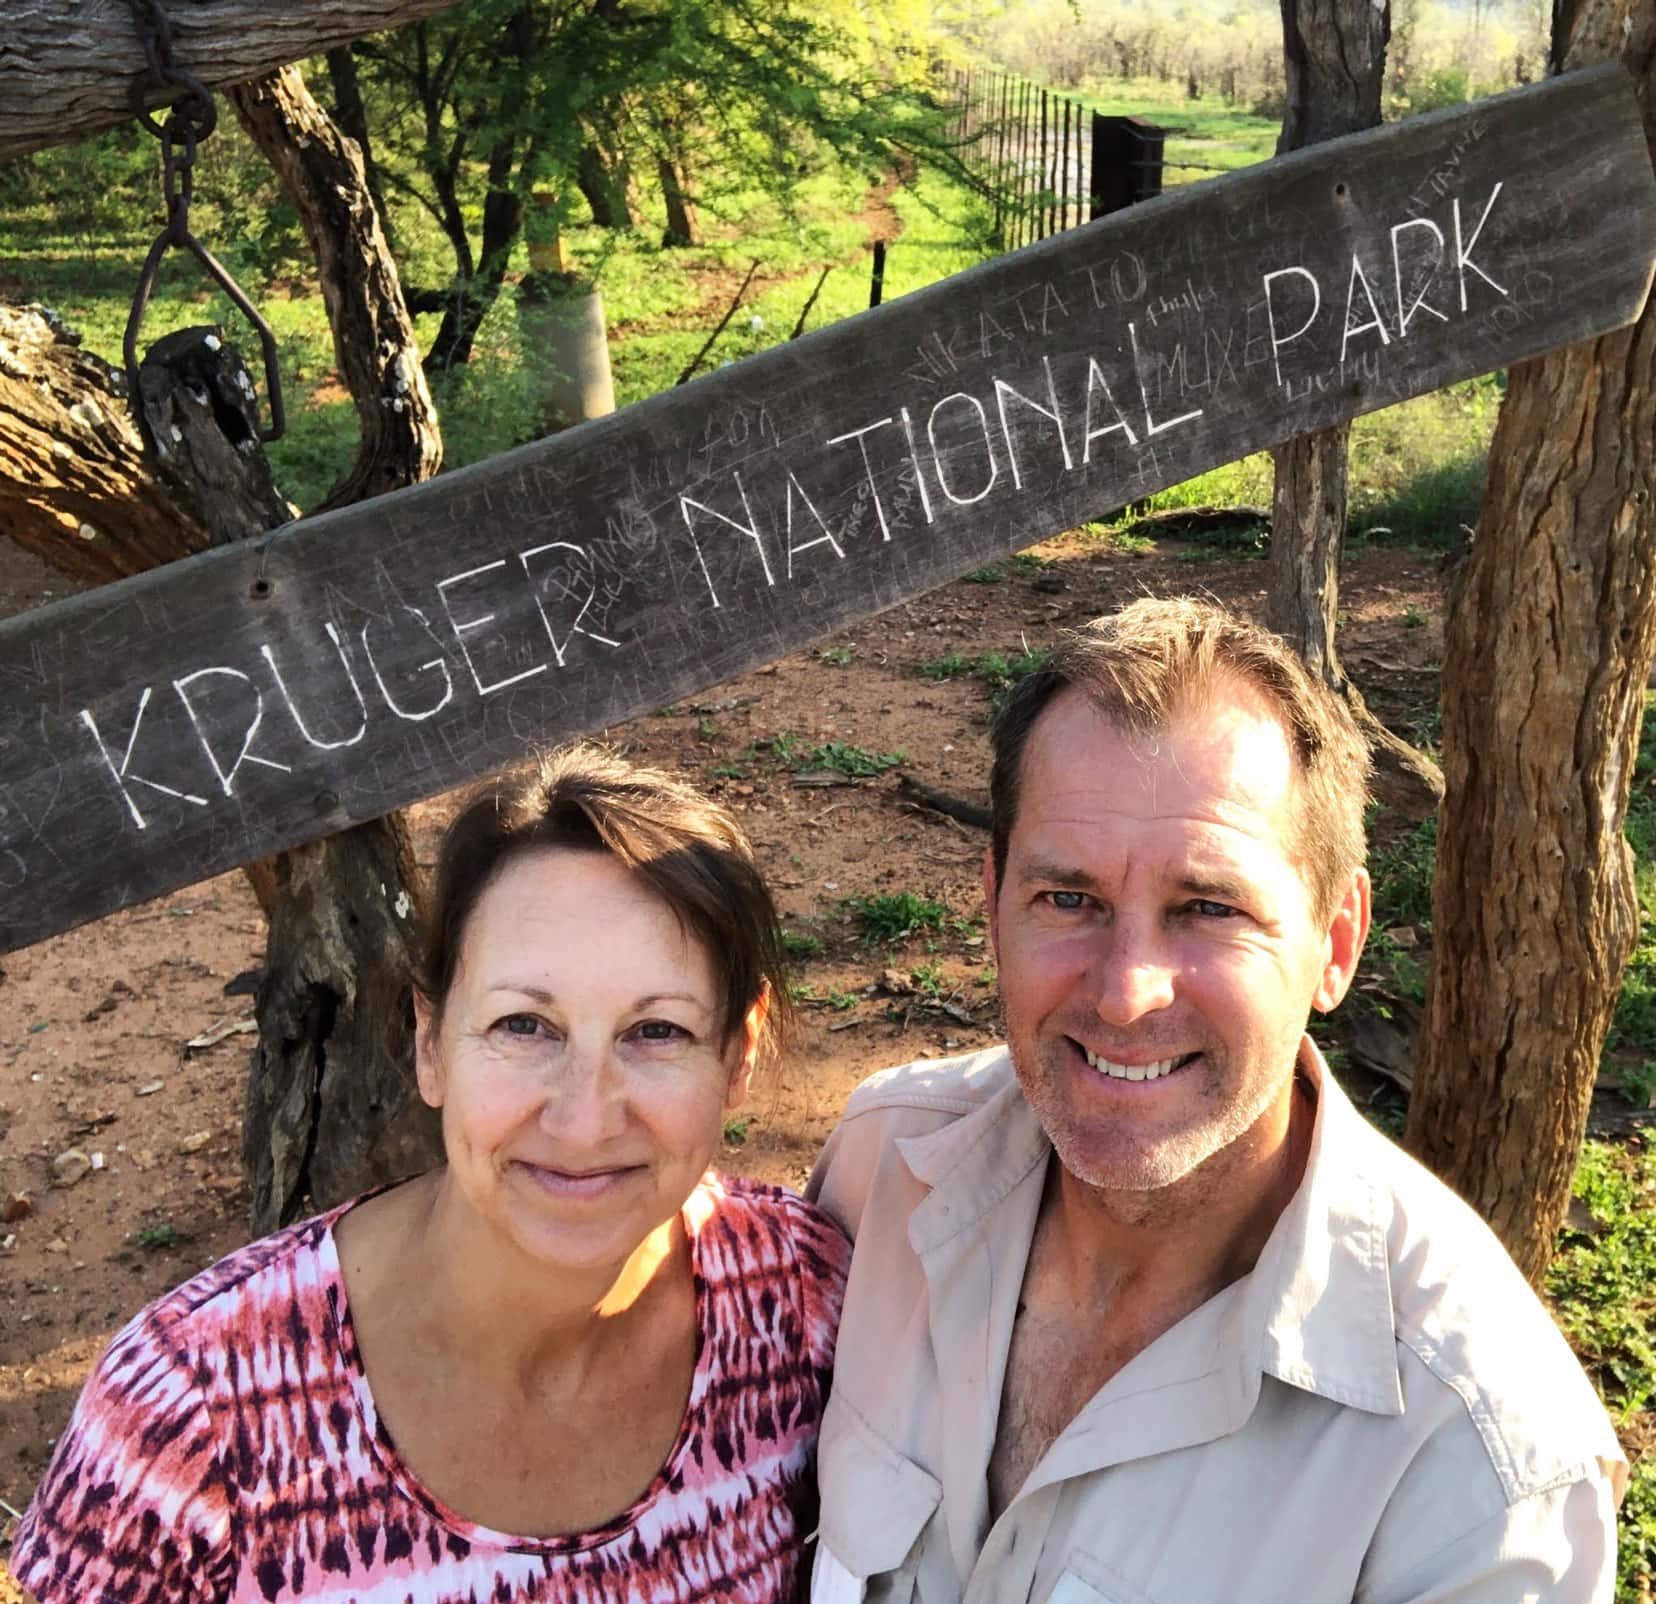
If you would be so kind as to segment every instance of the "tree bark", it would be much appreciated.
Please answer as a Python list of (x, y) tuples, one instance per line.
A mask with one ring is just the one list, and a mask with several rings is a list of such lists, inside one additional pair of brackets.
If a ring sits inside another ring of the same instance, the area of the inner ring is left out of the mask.
[(666, 208), (666, 223), (661, 244), (667, 248), (694, 246), (701, 242), (700, 226), (695, 205), (689, 198), (683, 179), (683, 165), (663, 155), (657, 158), (658, 174)]
[(611, 157), (589, 140), (580, 150), (577, 167), (577, 184), (591, 211), (594, 225), (604, 228), (631, 229), (634, 225), (630, 194), (631, 183), (628, 165), (623, 157)]
[[(1445, 639), (1443, 743), (1448, 792), (1440, 826), (1434, 896), (1435, 952), (1408, 1127), (1407, 1144), (1489, 1220), (1529, 1279), (1539, 1286), (1567, 1207), (1603, 1043), (1639, 924), (1632, 857), (1622, 834), (1647, 682), (1656, 648), (1656, 525), (1649, 494), (1656, 463), (1656, 313), (1649, 305), (1633, 328), (1514, 367), (1491, 448), (1488, 489)], [(1656, 135), (1656, 4), (1651, 0), (1581, 0), (1555, 9), (1554, 58), (1568, 69), (1620, 56), (1635, 74), (1649, 134)]]
[[(243, 1130), (243, 1157), (252, 1195), (251, 1226), (262, 1234), (297, 1214), (307, 1197), (323, 1207), (441, 1160), (438, 1120), (419, 1099), (413, 1078), (409, 979), (417, 953), (421, 889), (406, 820), (393, 814), (274, 857), (250, 872), (269, 923), (266, 973), (255, 1004), (261, 1032), (250, 1066)], [(395, 268), (380, 229), (358, 146), (339, 131), (310, 95), (297, 68), (229, 91), (239, 118), (279, 174), (316, 254), (341, 374), (356, 404), (363, 440), (354, 466), (330, 492), (323, 506), (339, 506), (429, 478), (440, 465), (441, 440)]]
[[(1429, 816), (1442, 796), (1444, 782), (1435, 764), (1380, 725), (1340, 666), (1335, 644), (1339, 569), (1347, 510), (1348, 425), (1290, 441), (1273, 452), (1275, 479), (1267, 619), (1271, 627), (1295, 645), (1306, 662), (1346, 702), (1369, 741), (1375, 764), (1374, 790), (1386, 804), (1414, 820)], [(1378, 125), (1390, 7), (1367, 0), (1282, 0), (1286, 94), (1284, 119), (1278, 154)]]
[(128, 410), (124, 377), (111, 365), (79, 347), (79, 337), (44, 309), (0, 303), (0, 533), (43, 558), (55, 569), (82, 585), (102, 584), (208, 548), (214, 541), (202, 512), (193, 506), (188, 480), (174, 463), (149, 460)]
[(354, 399), (362, 439), (356, 461), (314, 512), (354, 502), (431, 477), (440, 466), (441, 446), (435, 411), (422, 372), (412, 324), (383, 234), (358, 145), (343, 134), (310, 95), (298, 67), (288, 67), (265, 79), (231, 89), (227, 95), (245, 128), (277, 171), (298, 212), (316, 258), (342, 380)]
[(0, 304), (0, 532), (82, 585), (107, 583), (233, 540), (257, 535), (292, 518), (293, 510), (275, 489), (263, 451), (246, 447), (258, 428), (240, 359), (218, 329), (185, 329), (166, 336), (147, 355), (139, 375), (162, 456), (148, 457), (129, 411), (124, 374), (79, 346), (79, 338), (46, 309)]
[[(131, 8), (124, 0), (30, 0), (26, 5), (5, 7), (4, 48), (0, 50), (0, 158), (67, 142), (130, 119), (130, 84), (146, 68)], [(210, 6), (164, 1), (172, 27), (174, 63), (212, 87), (247, 80), (371, 33), (394, 28), (449, 8), (454, 0), (215, 0)]]
[(367, 186), (373, 198), (380, 226), (388, 245), (394, 242), (392, 217), (385, 198), (381, 177), (374, 155), (356, 56), (348, 43), (329, 50), (326, 56), (330, 84), (334, 97), (333, 119), (340, 130), (357, 144), (361, 155)]

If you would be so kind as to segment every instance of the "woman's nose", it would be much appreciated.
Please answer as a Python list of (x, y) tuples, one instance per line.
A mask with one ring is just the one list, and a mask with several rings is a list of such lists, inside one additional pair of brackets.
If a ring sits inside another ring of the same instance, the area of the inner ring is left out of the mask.
[(623, 1132), (626, 1122), (626, 1106), (622, 1076), (607, 1043), (600, 1046), (576, 1046), (567, 1055), (552, 1078), (542, 1112), (542, 1124), (566, 1142), (595, 1148)]

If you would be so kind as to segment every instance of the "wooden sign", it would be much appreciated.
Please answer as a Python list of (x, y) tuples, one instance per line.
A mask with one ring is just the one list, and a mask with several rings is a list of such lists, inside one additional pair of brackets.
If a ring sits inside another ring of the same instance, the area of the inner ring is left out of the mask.
[(1656, 186), (1629, 80), (1608, 66), (1460, 110), (1358, 135), (1178, 192), (1059, 236), (595, 422), (426, 484), (94, 591), (0, 624), (0, 949), (10, 948), (455, 785), (546, 743), (609, 725), (708, 687), (1053, 533), (1244, 453), (1632, 321), (1643, 306), (1656, 247)]

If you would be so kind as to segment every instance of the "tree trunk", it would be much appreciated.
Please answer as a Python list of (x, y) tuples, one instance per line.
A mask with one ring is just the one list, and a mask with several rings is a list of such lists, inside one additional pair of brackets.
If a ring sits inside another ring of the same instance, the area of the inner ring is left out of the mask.
[[(380, 1182), (425, 1169), (441, 1158), (440, 1130), (413, 1085), (409, 978), (417, 954), (421, 885), (405, 819), (395, 813), (275, 857), (250, 872), (270, 925), (266, 969), (255, 1006), (261, 1033), (251, 1061), (243, 1128), (243, 1156), (252, 1191), (251, 1228), (264, 1233), (297, 1213), (307, 1197), (324, 1208)], [(229, 93), (241, 121), (280, 175), (315, 252), (341, 374), (356, 404), (363, 439), (355, 465), (331, 491), (324, 505), (339, 506), (429, 478), (440, 464), (440, 436), (394, 265), (385, 246), (359, 151), (312, 99), (296, 67)]]
[(524, 201), (513, 182), (520, 157), (515, 136), (502, 135), (490, 155), (487, 169), (488, 183), (484, 201), (481, 264), (477, 277), (457, 286), (457, 293), (445, 307), (443, 320), (426, 358), (425, 371), (432, 375), (468, 361), (479, 329), (499, 297), (510, 262), (510, 254), (523, 225)]
[[(1445, 640), (1443, 743), (1448, 792), (1441, 819), (1434, 896), (1435, 952), (1408, 1127), (1408, 1145), (1489, 1220), (1529, 1279), (1539, 1286), (1567, 1207), (1603, 1043), (1639, 924), (1632, 857), (1622, 834), (1647, 682), (1656, 648), (1656, 524), (1648, 491), (1656, 465), (1656, 311), (1649, 305), (1633, 328), (1514, 367), (1490, 451), (1488, 490)], [(1567, 69), (1621, 56), (1637, 79), (1649, 133), (1656, 134), (1656, 4), (1651, 0), (1580, 0), (1555, 10), (1554, 59)]]
[(699, 221), (694, 203), (689, 199), (682, 176), (682, 164), (661, 155), (657, 163), (659, 180), (663, 194), (667, 218), (662, 240), (663, 248), (696, 246), (702, 242)]
[[(1335, 645), (1339, 568), (1346, 517), (1348, 425), (1290, 441), (1273, 452), (1275, 475), (1268, 621), (1347, 703), (1369, 741), (1375, 759), (1375, 792), (1390, 806), (1414, 820), (1430, 815), (1442, 795), (1443, 783), (1435, 765), (1381, 725), (1341, 669)], [(1282, 0), (1287, 98), (1279, 154), (1378, 124), (1390, 6), (1365, 0)]]
[(342, 133), (310, 95), (298, 67), (289, 67), (267, 78), (231, 89), (228, 96), (244, 127), (276, 170), (299, 213), (316, 259), (341, 377), (355, 404), (362, 439), (356, 461), (314, 512), (354, 502), (431, 477), (440, 465), (441, 448), (436, 416), (419, 361), (412, 324), (379, 222), (360, 149)]
[(339, 129), (356, 143), (359, 149), (368, 188), (373, 198), (380, 226), (388, 245), (394, 243), (393, 222), (374, 155), (356, 57), (350, 44), (335, 47), (327, 52), (326, 59), (334, 99), (333, 118)]
[[(131, 84), (146, 68), (130, 6), (77, 0), (28, 0), (28, 4), (4, 6), (4, 48), (0, 50), (0, 158), (67, 142), (129, 120)], [(399, 27), (448, 8), (454, 0), (216, 0), (210, 5), (167, 5), (176, 64), (213, 88), (249, 79), (371, 33)]]
[(0, 533), (43, 558), (55, 569), (85, 586), (106, 583), (208, 548), (214, 541), (205, 518), (191, 502), (191, 487), (173, 458), (160, 463), (148, 458), (128, 410), (124, 377), (105, 361), (79, 348), (79, 338), (45, 309), (0, 303)]
[(630, 194), (630, 173), (625, 158), (611, 157), (589, 140), (580, 149), (577, 168), (577, 185), (590, 208), (594, 225), (604, 228), (629, 229), (635, 226)]

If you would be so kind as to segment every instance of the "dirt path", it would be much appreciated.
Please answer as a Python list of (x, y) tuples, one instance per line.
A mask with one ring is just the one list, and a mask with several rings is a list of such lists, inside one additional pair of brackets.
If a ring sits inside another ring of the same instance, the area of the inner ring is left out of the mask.
[[(1141, 593), (1201, 590), (1256, 613), (1263, 606), (1263, 563), (1181, 561), (1192, 550), (1166, 541), (1154, 556), (1124, 556), (1080, 536), (1064, 536), (996, 569), (994, 581), (959, 582), (671, 709), (608, 732), (624, 752), (683, 771), (737, 807), (751, 831), (804, 957), (801, 1037), (788, 1062), (755, 1090), (745, 1142), (723, 1155), (728, 1168), (799, 1184), (850, 1090), (868, 1071), (910, 1059), (974, 1047), (998, 1039), (997, 999), (980, 917), (981, 833), (904, 800), (900, 772), (966, 798), (985, 798), (987, 689), (978, 677), (924, 678), (924, 664), (1040, 646), (1057, 627), (1106, 611)], [(114, 1330), (147, 1301), (245, 1240), (238, 1129), (248, 1042), (241, 1034), (192, 1051), (184, 1043), (251, 1014), (251, 999), (225, 987), (260, 962), (264, 927), (245, 882), (233, 873), (0, 959), (0, 1206), (22, 1195), (29, 1211), (0, 1230), (0, 1500), (23, 1506), (88, 1367)], [(1348, 565), (1344, 642), (1348, 660), (1383, 715), (1399, 719), (1431, 697), (1441, 600), (1435, 567), (1407, 554), (1369, 552)], [(947, 905), (947, 927), (888, 948), (866, 945), (846, 898), (903, 891)], [(790, 750), (834, 742), (905, 756), (902, 767), (854, 784), (802, 784), (786, 763)], [(66, 587), (33, 559), (0, 541), (0, 613), (23, 611)], [(439, 798), (414, 810), (420, 854), (427, 862), (452, 799)], [(100, 1166), (68, 1188), (52, 1186), (52, 1160), (72, 1147)]]

